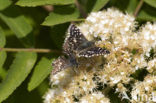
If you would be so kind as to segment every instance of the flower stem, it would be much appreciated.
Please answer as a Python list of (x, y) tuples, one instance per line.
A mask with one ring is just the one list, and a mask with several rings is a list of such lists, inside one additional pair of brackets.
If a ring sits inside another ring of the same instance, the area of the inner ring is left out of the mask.
[(140, 0), (139, 4), (138, 4), (136, 9), (135, 10), (133, 15), (134, 15), (136, 18), (143, 4), (143, 0)]
[(55, 52), (56, 53), (60, 53), (60, 51), (48, 49), (43, 49), (29, 48), (0, 48), (0, 51), (15, 52), (19, 52), (23, 51), (28, 52), (32, 52), (45, 53)]

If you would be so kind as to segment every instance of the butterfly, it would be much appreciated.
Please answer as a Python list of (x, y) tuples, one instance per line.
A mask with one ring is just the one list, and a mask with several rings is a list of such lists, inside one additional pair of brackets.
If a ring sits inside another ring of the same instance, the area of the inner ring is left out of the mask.
[(78, 65), (78, 60), (77, 62), (76, 58), (84, 57), (87, 58), (91, 58), (91, 57), (103, 55), (111, 53), (107, 50), (107, 49), (95, 46), (95, 43), (93, 41), (89, 41), (85, 38), (83, 34), (80, 30), (81, 29), (77, 28), (74, 24), (71, 24), (68, 29), (68, 34), (65, 39), (63, 46), (63, 53), (68, 57), (62, 56), (55, 60), (54, 61), (52, 64), (52, 65), (54, 69), (52, 70), (52, 74), (54, 75), (63, 70), (69, 67), (76, 67), (77, 69)]

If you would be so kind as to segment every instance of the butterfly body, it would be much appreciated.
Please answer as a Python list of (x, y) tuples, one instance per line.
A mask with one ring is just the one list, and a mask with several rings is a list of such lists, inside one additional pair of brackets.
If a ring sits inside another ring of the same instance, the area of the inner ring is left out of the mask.
[(68, 30), (68, 34), (65, 39), (63, 46), (64, 54), (67, 55), (67, 58), (63, 57), (60, 57), (53, 62), (52, 64), (54, 68), (54, 71), (53, 69), (52, 74), (55, 74), (60, 71), (67, 68), (68, 67), (72, 67), (77, 68), (79, 65), (77, 58), (78, 59), (81, 57), (90, 58), (96, 56), (104, 55), (105, 54), (109, 54), (109, 51), (106, 49), (95, 46), (95, 43), (91, 41), (88, 41), (80, 31), (80, 29), (79, 29), (73, 24), (71, 24)]
[(77, 47), (76, 51), (78, 51), (78, 52), (90, 47), (93, 47), (94, 46), (94, 42), (90, 41), (86, 41), (88, 42), (85, 42), (79, 45), (81, 46)]

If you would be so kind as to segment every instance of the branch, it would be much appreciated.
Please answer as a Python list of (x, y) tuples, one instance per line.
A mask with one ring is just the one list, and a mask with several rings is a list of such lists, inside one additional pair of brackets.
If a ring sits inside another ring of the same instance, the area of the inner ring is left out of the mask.
[(135, 10), (133, 15), (134, 15), (136, 18), (143, 4), (143, 0), (140, 0), (139, 4), (138, 4), (136, 9)]
[(79, 4), (78, 0), (75, 0), (75, 4), (76, 6), (79, 10), (82, 16), (82, 17), (86, 18), (87, 17), (87, 13), (84, 11), (83, 7)]
[(0, 51), (15, 52), (19, 52), (23, 51), (28, 52), (32, 52), (45, 53), (55, 52), (56, 53), (60, 53), (60, 51), (56, 50), (46, 49), (42, 49), (28, 48), (0, 48)]
[(42, 8), (49, 12), (52, 12), (54, 9), (52, 5), (46, 5), (41, 7), (44, 7)]

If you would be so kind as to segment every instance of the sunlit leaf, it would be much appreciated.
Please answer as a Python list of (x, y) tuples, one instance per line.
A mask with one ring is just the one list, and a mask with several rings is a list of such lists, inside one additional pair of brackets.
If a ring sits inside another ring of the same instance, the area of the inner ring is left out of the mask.
[(132, 15), (134, 12), (138, 4), (138, 1), (136, 0), (130, 0), (128, 5), (127, 6), (127, 7), (125, 11)]
[(93, 7), (92, 10), (93, 11), (98, 11), (107, 4), (109, 0), (96, 0), (96, 2)]
[(0, 79), (2, 79), (2, 81), (5, 77), (7, 73), (7, 71), (2, 67), (0, 67)]
[(48, 75), (51, 71), (52, 69), (52, 65), (51, 67), (52, 60), (46, 59), (48, 58), (43, 57), (38, 63), (34, 70), (33, 74), (30, 81), (28, 85), (28, 90), (30, 91), (37, 87)]
[(5, 61), (7, 56), (6, 52), (2, 51), (0, 51), (0, 67), (2, 67)]
[(63, 5), (70, 4), (74, 3), (74, 0), (20, 0), (15, 4), (22, 6), (34, 6), (47, 5)]
[(87, 12), (89, 13), (93, 11), (98, 11), (102, 8), (107, 4), (109, 0), (88, 0), (85, 7), (86, 7)]
[(12, 1), (10, 0), (0, 0), (0, 11), (5, 9), (6, 8), (11, 5)]
[(156, 8), (156, 0), (144, 0), (146, 3)]
[(55, 7), (55, 10), (54, 11), (50, 13), (48, 17), (46, 17), (45, 21), (41, 24), (45, 25), (50, 26), (63, 23), (73, 21), (77, 21), (79, 16), (79, 11), (74, 7), (76, 6), (71, 5), (73, 6), (68, 6), (70, 5), (66, 6), (63, 6), (59, 7), (61, 6)]
[(0, 47), (4, 47), (5, 43), (6, 45), (6, 41), (5, 37), (4, 32), (0, 26)]
[(32, 26), (28, 23), (26, 19), (20, 11), (19, 8), (16, 7), (16, 6), (12, 6), (8, 8), (1, 12), (0, 13), (0, 17), (10, 28), (15, 34), (23, 43), (24, 45), (25, 43), (25, 46), (31, 47), (33, 44), (33, 37), (31, 31), (32, 33)]
[(10, 67), (10, 68), (6, 77), (0, 85), (0, 102), (1, 102), (7, 98), (20, 84), (24, 81), (30, 72), (35, 63), (37, 57), (36, 53), (24, 52), (21, 52), (17, 53), (17, 54), (11, 66)]
[[(7, 54), (5, 53), (7, 52), (1, 51), (0, 52), (0, 76), (3, 77), (5, 76), (2, 74), (5, 74), (1, 72), (5, 72), (4, 71), (2, 67), (6, 59)], [(4, 47), (6, 43), (6, 41), (4, 33), (1, 27), (0, 28), (0, 48)]]

